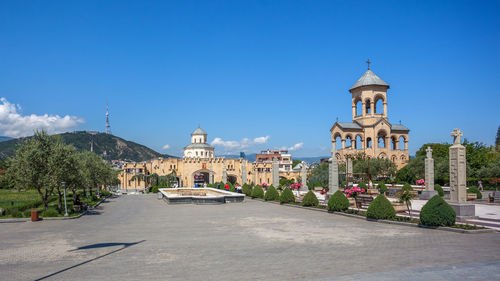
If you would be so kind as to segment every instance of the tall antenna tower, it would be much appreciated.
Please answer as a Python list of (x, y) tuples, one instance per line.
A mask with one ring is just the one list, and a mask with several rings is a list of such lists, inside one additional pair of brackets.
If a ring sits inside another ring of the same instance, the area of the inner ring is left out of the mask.
[(109, 108), (107, 103), (106, 108), (106, 134), (110, 134), (111, 133), (110, 129), (109, 118)]

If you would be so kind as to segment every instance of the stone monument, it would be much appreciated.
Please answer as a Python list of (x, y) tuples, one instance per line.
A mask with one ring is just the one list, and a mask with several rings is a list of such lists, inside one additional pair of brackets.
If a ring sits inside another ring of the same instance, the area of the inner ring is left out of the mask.
[(274, 157), (272, 161), (272, 184), (276, 189), (279, 185), (279, 165), (277, 157)]
[(245, 185), (247, 180), (246, 175), (247, 177), (246, 172), (246, 161), (244, 160), (242, 160), (242, 186), (244, 183)]
[(346, 180), (347, 186), (352, 186), (353, 184), (353, 160), (348, 155), (346, 158)]
[(425, 161), (425, 190), (422, 191), (420, 195), (419, 199), (423, 200), (427, 200), (438, 194), (434, 189), (434, 161), (432, 157), (432, 149), (429, 145), (426, 150), (427, 153)]
[(450, 205), (455, 211), (457, 216), (457, 220), (461, 220), (475, 217), (475, 204), (467, 204), (466, 183), (466, 149), (461, 143), (461, 137), (463, 134), (459, 129), (455, 129), (451, 134), (454, 138), (454, 143), (449, 149), (449, 167), (450, 189)]
[(222, 177), (222, 181), (225, 185), (227, 182), (227, 173), (225, 160), (223, 160), (223, 166)]
[(302, 167), (301, 168), (301, 174), (302, 188), (301, 186), (300, 191), (308, 191), (307, 182), (307, 171), (306, 164), (303, 160), (301, 163)]
[(338, 168), (338, 161), (336, 157), (336, 151), (334, 147), (331, 151), (331, 157), (329, 160), (329, 190), (327, 193), (327, 197), (331, 196), (335, 192), (339, 189)]

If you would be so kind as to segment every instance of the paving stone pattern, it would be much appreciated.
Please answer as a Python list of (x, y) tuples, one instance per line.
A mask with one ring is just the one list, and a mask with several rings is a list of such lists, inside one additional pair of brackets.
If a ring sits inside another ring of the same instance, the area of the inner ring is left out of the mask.
[[(412, 280), (440, 280), (438, 276), (448, 276), (446, 280), (467, 279), (468, 273), (475, 281), (475, 269), (481, 269), (481, 280), (499, 280), (500, 233), (493, 233), (473, 235), (376, 223), (320, 212), (283, 206), (247, 199), (242, 203), (215, 205), (169, 205), (152, 195), (130, 195), (109, 199), (90, 215), (75, 220), (1, 224), (0, 229), (0, 280), (319, 280), (352, 280), (359, 279), (398, 280), (407, 275)], [(446, 274), (451, 268), (461, 271), (460, 275)]]

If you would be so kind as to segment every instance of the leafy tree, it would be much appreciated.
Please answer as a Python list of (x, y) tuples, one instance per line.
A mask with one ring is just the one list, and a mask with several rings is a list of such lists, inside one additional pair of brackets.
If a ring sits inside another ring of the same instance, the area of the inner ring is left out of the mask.
[(17, 186), (24, 188), (33, 188), (37, 190), (42, 200), (45, 210), (48, 210), (48, 198), (52, 193), (55, 186), (53, 183), (54, 174), (51, 166), (54, 162), (52, 159), (57, 140), (53, 137), (49, 136), (45, 131), (36, 131), (34, 137), (25, 140), (15, 152), (15, 156), (12, 160), (7, 173), (10, 178), (14, 181)]
[(499, 151), (500, 149), (500, 125), (498, 128), (496, 137), (495, 142), (495, 146), (497, 151)]
[(320, 187), (324, 187), (328, 186), (329, 177), (329, 173), (328, 168), (329, 167), (328, 163), (321, 163), (321, 164), (312, 169), (310, 174), (308, 178), (308, 182), (307, 184), (309, 188), (312, 188), (320, 186)]
[(292, 168), (293, 168), (297, 165), (301, 163), (302, 161), (294, 159), (293, 161), (292, 159)]

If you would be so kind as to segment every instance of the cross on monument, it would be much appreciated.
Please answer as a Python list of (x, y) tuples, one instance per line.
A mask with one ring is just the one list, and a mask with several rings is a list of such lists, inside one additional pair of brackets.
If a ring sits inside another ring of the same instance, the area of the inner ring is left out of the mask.
[(367, 68), (369, 71), (370, 69), (370, 65), (371, 63), (369, 59), (368, 58), (366, 62), (368, 67)]
[(454, 138), (454, 144), (461, 144), (461, 136), (464, 134), (459, 130), (461, 129), (454, 129), (452, 133), (451, 132), (451, 136), (455, 137)]
[(427, 156), (426, 154), (427, 158), (432, 158), (432, 149), (429, 145), (426, 150), (427, 154)]

